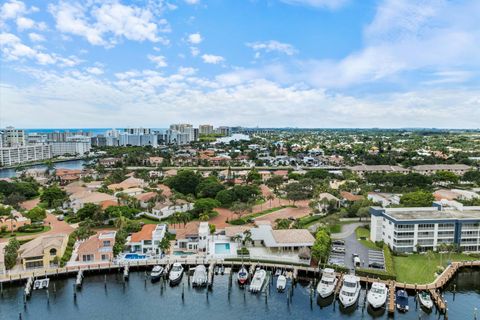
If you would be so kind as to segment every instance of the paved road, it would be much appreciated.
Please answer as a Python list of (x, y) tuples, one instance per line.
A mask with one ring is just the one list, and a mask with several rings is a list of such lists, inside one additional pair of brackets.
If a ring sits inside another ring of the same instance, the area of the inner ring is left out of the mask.
[(358, 222), (356, 223), (342, 225), (342, 231), (339, 233), (335, 233), (330, 236), (334, 239), (344, 239), (355, 233), (355, 231), (358, 227), (363, 226), (367, 223), (362, 222)]

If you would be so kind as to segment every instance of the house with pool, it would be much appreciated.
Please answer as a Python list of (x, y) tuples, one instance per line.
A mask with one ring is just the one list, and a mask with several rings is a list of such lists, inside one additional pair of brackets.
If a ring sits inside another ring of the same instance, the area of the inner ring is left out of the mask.
[(144, 259), (148, 257), (158, 256), (162, 253), (159, 247), (160, 243), (166, 234), (167, 228), (166, 224), (145, 224), (140, 231), (133, 233), (127, 239), (126, 245), (128, 253), (123, 258), (130, 259)]

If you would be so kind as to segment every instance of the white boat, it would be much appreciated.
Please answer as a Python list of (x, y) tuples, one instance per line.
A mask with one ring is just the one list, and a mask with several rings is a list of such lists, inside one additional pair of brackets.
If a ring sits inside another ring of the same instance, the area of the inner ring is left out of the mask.
[(279, 268), (277, 268), (275, 274), (275, 276), (278, 276), (282, 274), (282, 270)]
[(261, 291), (265, 282), (266, 276), (266, 271), (262, 269), (257, 269), (251, 281), (250, 287), (249, 288), (250, 292), (256, 293), (257, 292)]
[(279, 275), (277, 279), (276, 287), (278, 292), (283, 292), (285, 289), (287, 284), (287, 280), (286, 276), (282, 275)]
[(206, 267), (203, 265), (198, 265), (195, 269), (193, 276), (192, 283), (193, 287), (202, 287), (206, 285), (207, 283), (207, 274)]
[(162, 276), (164, 272), (164, 268), (162, 266), (158, 265), (154, 266), (150, 274), (150, 275), (151, 282), (154, 282), (159, 281)]
[(433, 307), (433, 302), (430, 295), (431, 294), (426, 291), (421, 291), (418, 296), (421, 306), (428, 310), (431, 310)]
[(345, 308), (352, 306), (356, 303), (359, 297), (361, 289), (359, 276), (351, 275), (346, 275), (343, 280), (343, 284), (340, 291), (339, 298), (340, 302), (342, 303)]
[(172, 286), (177, 285), (181, 281), (183, 274), (184, 270), (183, 266), (179, 263), (174, 263), (170, 271), (169, 278), (171, 287)]
[(76, 280), (76, 284), (77, 288), (81, 289), (83, 282), (83, 272), (84, 271), (80, 270), (77, 275)]
[(386, 286), (384, 283), (374, 282), (368, 292), (367, 296), (367, 300), (370, 305), (373, 309), (377, 309), (382, 307), (385, 305), (388, 291)]
[(49, 278), (47, 278), (43, 279), (35, 280), (34, 285), (34, 290), (42, 289), (47, 288), (48, 288), (49, 284)]
[(237, 275), (237, 280), (240, 285), (245, 285), (248, 281), (248, 271), (242, 264), (242, 266)]
[(334, 270), (330, 268), (325, 268), (322, 273), (322, 276), (320, 281), (317, 286), (317, 292), (320, 296), (322, 298), (326, 298), (331, 295), (334, 291), (338, 281)]

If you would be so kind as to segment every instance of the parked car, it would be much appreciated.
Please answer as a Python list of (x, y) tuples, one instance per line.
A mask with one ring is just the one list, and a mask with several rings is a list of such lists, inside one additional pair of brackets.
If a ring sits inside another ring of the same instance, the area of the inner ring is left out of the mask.
[(343, 247), (335, 246), (333, 247), (332, 248), (332, 252), (337, 253), (345, 253), (345, 248)]
[(333, 240), (332, 243), (334, 246), (343, 246), (345, 245), (345, 241), (343, 240)]

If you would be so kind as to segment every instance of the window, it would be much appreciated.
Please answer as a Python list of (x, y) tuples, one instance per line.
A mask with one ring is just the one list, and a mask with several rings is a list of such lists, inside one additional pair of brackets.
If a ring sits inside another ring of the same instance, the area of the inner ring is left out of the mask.
[(419, 230), (432, 229), (434, 229), (434, 224), (419, 224), (418, 227)]
[(83, 262), (89, 262), (94, 260), (93, 257), (93, 255), (91, 254), (90, 254), (83, 255), (83, 259), (82, 257)]
[(51, 248), (49, 252), (51, 256), (56, 256), (57, 252), (58, 251), (54, 248)]
[(104, 261), (109, 260), (108, 257), (108, 255), (104, 254), (101, 255), (101, 260)]
[(108, 247), (112, 245), (111, 244), (110, 240), (105, 240), (104, 242), (103, 240), (103, 245), (104, 247)]

